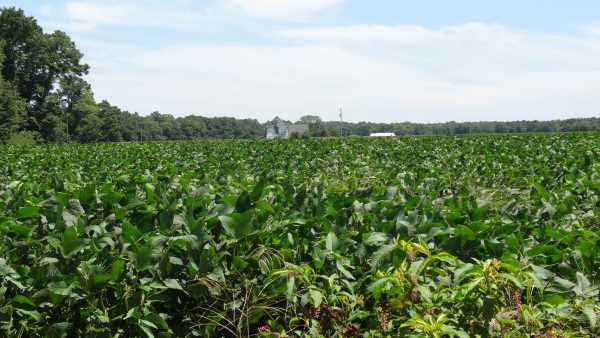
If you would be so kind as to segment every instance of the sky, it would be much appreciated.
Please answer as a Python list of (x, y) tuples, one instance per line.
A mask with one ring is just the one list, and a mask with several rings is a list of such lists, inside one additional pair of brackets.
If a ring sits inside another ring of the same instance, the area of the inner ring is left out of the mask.
[(514, 0), (492, 1), (470, 0), (175, 0), (166, 1), (152, 0), (4, 0), (4, 4), (23, 8), (28, 15), (35, 16), (46, 31), (63, 30), (71, 36), (92, 68), (87, 78), (92, 85), (96, 100), (107, 100), (125, 110), (147, 114), (156, 111), (176, 115), (228, 116), (266, 121), (276, 116), (294, 121), (307, 114), (317, 115), (326, 120), (336, 120), (341, 106), (346, 121), (413, 122), (541, 120), (600, 116), (600, 0)]

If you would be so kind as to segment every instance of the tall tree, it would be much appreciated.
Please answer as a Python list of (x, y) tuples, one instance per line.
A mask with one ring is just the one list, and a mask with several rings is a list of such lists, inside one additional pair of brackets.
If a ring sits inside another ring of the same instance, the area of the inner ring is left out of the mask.
[(39, 133), (43, 140), (47, 142), (67, 142), (67, 117), (64, 112), (58, 93), (51, 93), (41, 105), (36, 109), (40, 110), (39, 116), (44, 116), (39, 125), (40, 128)]
[(14, 8), (1, 8), (0, 13), (0, 40), (4, 41), (2, 48), (5, 57), (2, 63), (2, 75), (5, 80), (12, 83), (18, 94), (25, 102), (27, 108), (29, 129), (41, 131), (42, 122), (49, 112), (45, 109), (41, 109), (47, 98), (58, 86), (61, 81), (68, 78), (79, 78), (87, 73), (89, 67), (81, 62), (82, 55), (68, 36), (64, 32), (56, 31), (50, 34), (45, 34), (34, 18), (26, 16), (22, 10)]
[(103, 121), (98, 115), (96, 111), (86, 113), (80, 123), (77, 130), (77, 137), (79, 141), (85, 143), (102, 141), (103, 136), (102, 131), (102, 127)]
[(75, 134), (80, 138), (81, 134), (80, 125), (85, 118), (87, 114), (94, 114), (98, 112), (98, 108), (94, 100), (91, 87), (86, 81), (79, 77), (69, 76), (60, 80), (60, 87), (57, 92), (61, 105), (62, 114), (68, 124), (67, 129), (70, 133)]
[(181, 127), (181, 131), (184, 138), (189, 139), (195, 139), (205, 137), (207, 134), (207, 128), (206, 123), (202, 117), (196, 116), (190, 115), (192, 116), (187, 116), (183, 118), (178, 119)]
[(98, 116), (102, 122), (101, 131), (102, 135), (101, 140), (103, 141), (118, 142), (123, 140), (123, 134), (121, 128), (123, 124), (123, 114), (119, 108), (111, 105), (107, 101), (103, 101), (98, 104)]
[(21, 130), (25, 119), (25, 104), (18, 96), (15, 89), (7, 82), (1, 79), (0, 80), (0, 143), (6, 141), (11, 135), (16, 133)]
[[(4, 142), (13, 134), (21, 130), (25, 121), (25, 103), (18, 95), (14, 87), (8, 82), (3, 79), (0, 71), (0, 143)], [(0, 41), (0, 70), (2, 67), (2, 61), (4, 57), (1, 49), (2, 41)]]

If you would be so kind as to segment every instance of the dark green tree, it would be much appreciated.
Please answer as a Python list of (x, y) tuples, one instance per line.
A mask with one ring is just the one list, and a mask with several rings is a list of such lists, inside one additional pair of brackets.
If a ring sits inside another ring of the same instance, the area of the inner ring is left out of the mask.
[(11, 8), (1, 8), (0, 13), (0, 38), (3, 42), (2, 50), (5, 56), (2, 65), (2, 77), (13, 85), (19, 95), (25, 102), (28, 115), (28, 129), (41, 132), (42, 123), (50, 112), (45, 109), (41, 109), (49, 95), (67, 78), (79, 78), (87, 73), (89, 67), (81, 62), (82, 55), (68, 36), (64, 32), (56, 31), (50, 34), (45, 34), (34, 18), (26, 16), (21, 9)]
[(67, 142), (67, 120), (68, 116), (65, 115), (62, 107), (58, 93), (51, 93), (42, 104), (37, 108), (41, 111), (40, 115), (44, 117), (39, 124), (40, 128), (39, 133), (43, 140), (47, 142)]
[(123, 140), (123, 132), (121, 127), (124, 123), (123, 118), (123, 113), (118, 107), (110, 105), (110, 103), (106, 101), (103, 101), (98, 104), (98, 116), (101, 121), (101, 140), (104, 141), (115, 142), (119, 142)]
[(86, 114), (80, 122), (78, 129), (78, 140), (83, 143), (96, 142), (103, 140), (102, 128), (103, 120), (99, 117), (97, 112), (93, 111)]
[(187, 116), (179, 119), (179, 123), (181, 127), (181, 131), (185, 139), (196, 139), (204, 137), (207, 135), (207, 127), (203, 117), (195, 116)]
[[(17, 133), (23, 128), (26, 116), (25, 103), (18, 95), (14, 87), (0, 76), (0, 143), (4, 142), (13, 134)], [(2, 62), (3, 56), (0, 50), (0, 70)]]
[(61, 105), (62, 114), (69, 125), (67, 130), (70, 135), (75, 135), (76, 138), (83, 139), (87, 137), (81, 133), (80, 125), (87, 114), (94, 114), (98, 112), (98, 108), (94, 100), (91, 86), (84, 80), (81, 78), (72, 76), (61, 79), (59, 91), (57, 91)]

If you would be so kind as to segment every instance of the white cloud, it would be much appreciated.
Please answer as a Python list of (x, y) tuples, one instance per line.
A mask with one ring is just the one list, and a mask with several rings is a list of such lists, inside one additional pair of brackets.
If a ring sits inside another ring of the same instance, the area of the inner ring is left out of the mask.
[(584, 28), (584, 31), (586, 31), (593, 34), (598, 35), (600, 35), (600, 24), (596, 24)]
[(276, 35), (283, 38), (298, 40), (316, 40), (351, 41), (355, 42), (360, 41), (371, 41), (375, 40), (384, 41), (420, 41), (424, 39), (430, 39), (436, 37), (434, 33), (420, 26), (407, 26), (363, 25), (359, 26), (337, 27), (314, 28), (293, 29), (277, 32)]
[(123, 3), (113, 1), (103, 2), (83, 1), (67, 2), (64, 7), (64, 13), (66, 22), (62, 22), (62, 24), (75, 31), (87, 31), (94, 30), (102, 26), (117, 26), (130, 27), (134, 26), (143, 27), (156, 27), (160, 26), (179, 27), (184, 27), (193, 23), (200, 13), (194, 11), (178, 9), (162, 4), (152, 4), (140, 2)]
[(214, 44), (173, 45), (158, 49), (121, 47), (112, 44), (83, 46), (93, 66), (90, 78), (98, 99), (106, 99), (126, 109), (146, 113), (156, 110), (181, 115), (192, 113), (257, 118), (264, 121), (276, 115), (293, 120), (306, 113), (317, 114), (326, 119), (336, 119), (338, 106), (343, 106), (347, 120), (396, 121), (418, 121), (548, 119), (587, 116), (598, 113), (600, 85), (600, 38), (591, 35), (567, 36), (528, 33), (486, 23), (468, 23), (460, 25), (431, 29), (418, 26), (361, 26), (305, 29), (275, 33), (280, 43), (271, 46), (247, 44), (232, 45)]
[(439, 29), (430, 29), (416, 25), (398, 25), (394, 26), (380, 25), (364, 25), (333, 27), (307, 28), (292, 29), (275, 32), (275, 36), (286, 39), (301, 41), (323, 41), (332, 42), (337, 44), (344, 43), (368, 42), (387, 43), (395, 42), (400, 43), (434, 43), (442, 40), (451, 41), (468, 41), (481, 43), (504, 44), (510, 44), (520, 42), (524, 37), (523, 33), (512, 31), (503, 26), (478, 22), (469, 22), (463, 24), (444, 27)]
[(238, 11), (241, 11), (247, 15), (262, 18), (286, 20), (298, 20), (303, 19), (310, 15), (322, 10), (334, 7), (342, 2), (342, 0), (222, 0), (227, 8)]
[(297, 44), (320, 44), (338, 46), (363, 54), (397, 63), (401, 63), (426, 72), (435, 73), (437, 77), (451, 79), (455, 76), (462, 80), (488, 82), (491, 75), (503, 75), (507, 72), (529, 72), (574, 70), (578, 71), (599, 70), (600, 66), (597, 61), (600, 56), (600, 38), (585, 36), (581, 37), (540, 34), (512, 30), (504, 26), (474, 22), (434, 29), (417, 26), (360, 26), (296, 29), (277, 32), (274, 35), (282, 40)]

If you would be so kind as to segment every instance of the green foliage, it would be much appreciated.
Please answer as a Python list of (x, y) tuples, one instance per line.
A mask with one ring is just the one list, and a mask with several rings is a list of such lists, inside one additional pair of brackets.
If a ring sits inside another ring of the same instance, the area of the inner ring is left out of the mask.
[(7, 82), (0, 77), (0, 143), (5, 142), (12, 134), (16, 133), (24, 127), (25, 121), (25, 103), (17, 94), (13, 87)]
[[(299, 337), (521, 337), (536, 336), (577, 337), (599, 336), (600, 230), (600, 136), (595, 134), (534, 136), (418, 137), (379, 139), (362, 138), (277, 141), (221, 141), (29, 146), (0, 146), (0, 300), (0, 336), (23, 336), (272, 337), (276, 336)], [(102, 114), (119, 112), (103, 104)]]
[(0, 41), (0, 143), (4, 142), (13, 134), (24, 128), (26, 107), (24, 101), (18, 95), (12, 84), (4, 80), (1, 74), (1, 72), (5, 58), (3, 50), (5, 43), (1, 38)]
[(295, 139), (306, 138), (306, 134), (302, 134), (294, 132), (295, 133), (291, 133), (289, 138), (291, 139)]
[(22, 131), (24, 132), (20, 132), (12, 134), (9, 137), (6, 141), (7, 144), (16, 145), (33, 145), (39, 143), (39, 136), (36, 132)]
[(307, 124), (313, 124), (321, 122), (321, 118), (319, 116), (313, 115), (304, 115), (306, 116), (302, 116), (299, 120), (300, 123)]
[(41, 108), (48, 97), (56, 88), (56, 83), (71, 78), (79, 78), (87, 73), (89, 67), (81, 62), (82, 54), (77, 50), (73, 42), (64, 32), (56, 31), (52, 33), (45, 33), (34, 18), (26, 16), (23, 11), (15, 8), (0, 8), (0, 39), (2, 43), (4, 58), (2, 64), (2, 77), (13, 86), (21, 99), (27, 104), (28, 126), (32, 131), (41, 131), (40, 126), (45, 117)]

